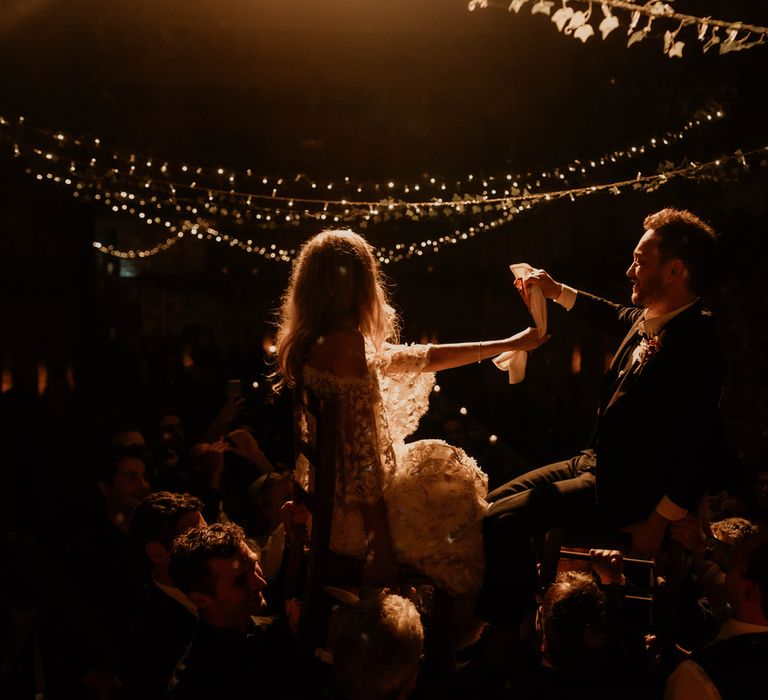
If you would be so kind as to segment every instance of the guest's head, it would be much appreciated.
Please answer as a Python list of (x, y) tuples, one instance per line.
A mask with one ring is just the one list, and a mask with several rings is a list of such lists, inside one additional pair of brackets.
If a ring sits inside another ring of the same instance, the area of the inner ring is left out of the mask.
[(171, 580), (195, 604), (202, 619), (214, 626), (226, 629), (246, 630), (251, 615), (258, 615), (265, 609), (265, 603), (262, 592), (266, 584), (257, 557), (245, 541), (243, 530), (238, 526), (231, 523), (219, 523), (190, 529), (177, 537), (172, 547), (168, 569)]
[(717, 257), (717, 236), (711, 227), (689, 211), (666, 208), (644, 218), (645, 233), (635, 249), (633, 263), (626, 273), (633, 283), (632, 303), (651, 309), (660, 308), (662, 312), (670, 305), (691, 301), (714, 288)]
[(758, 529), (756, 525), (744, 518), (738, 517), (731, 517), (709, 523), (710, 528), (715, 538), (732, 545), (737, 545), (747, 537), (756, 533)]
[(174, 450), (177, 454), (181, 454), (184, 448), (185, 438), (185, 432), (182, 420), (176, 411), (167, 410), (161, 412), (158, 418), (157, 425), (157, 437), (159, 446)]
[(395, 594), (385, 593), (375, 593), (355, 604), (347, 613), (339, 628), (333, 644), (334, 673), (345, 697), (349, 700), (393, 700), (407, 697), (415, 686), (422, 654), (424, 638), (422, 624), (418, 613), (412, 602)]
[(358, 330), (378, 347), (385, 339), (394, 337), (397, 331), (395, 314), (389, 303), (384, 279), (371, 246), (360, 236), (348, 230), (334, 230), (318, 234), (305, 243), (294, 263), (288, 287), (283, 297), (277, 332), (278, 370), (282, 377), (278, 384), (293, 385), (310, 342), (321, 342), (322, 334), (337, 328), (352, 328)]
[(138, 424), (132, 420), (119, 420), (113, 427), (111, 433), (111, 445), (116, 448), (135, 446), (144, 448), (146, 445), (146, 440), (142, 431)]
[(590, 574), (574, 571), (567, 571), (560, 574), (544, 595), (539, 611), (539, 627), (541, 638), (541, 646), (544, 659), (554, 667), (566, 671), (593, 672), (599, 670), (603, 660), (608, 637), (607, 605), (605, 595)]
[(136, 550), (141, 550), (151, 563), (153, 578), (159, 583), (167, 585), (171, 583), (168, 573), (168, 564), (173, 541), (177, 536), (194, 527), (199, 527), (206, 524), (201, 512), (203, 504), (199, 499), (188, 494), (182, 494), (160, 491), (148, 495), (138, 504), (131, 518), (129, 528), (129, 537)]
[(104, 498), (106, 516), (119, 527), (127, 531), (128, 522), (132, 512), (149, 491), (150, 487), (146, 477), (146, 467), (143, 450), (137, 446), (113, 447), (100, 456), (98, 465), (99, 474), (97, 482), (98, 488)]
[(226, 446), (221, 440), (213, 443), (196, 443), (190, 447), (186, 465), (191, 480), (196, 486), (210, 483), (212, 475), (223, 472), (224, 466), (224, 453)]

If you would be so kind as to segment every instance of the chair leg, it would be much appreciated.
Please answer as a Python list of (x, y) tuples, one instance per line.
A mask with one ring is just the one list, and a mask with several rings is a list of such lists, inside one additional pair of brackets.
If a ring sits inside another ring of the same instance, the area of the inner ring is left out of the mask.
[(453, 601), (452, 596), (442, 588), (435, 586), (433, 590), (432, 610), (430, 623), (425, 636), (425, 647), (424, 651), (425, 663), (421, 673), (429, 685), (438, 686), (445, 682), (452, 676), (456, 669), (456, 661), (453, 635), (452, 631)]

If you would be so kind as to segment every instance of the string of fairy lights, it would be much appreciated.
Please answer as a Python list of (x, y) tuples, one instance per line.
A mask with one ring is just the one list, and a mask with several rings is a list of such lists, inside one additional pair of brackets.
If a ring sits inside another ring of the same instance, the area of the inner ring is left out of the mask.
[[(738, 150), (730, 155), (702, 163), (691, 163), (681, 167), (650, 175), (638, 174), (635, 178), (579, 188), (570, 188), (547, 192), (526, 194), (500, 199), (504, 213), (500, 216), (487, 222), (482, 221), (463, 230), (457, 229), (438, 237), (424, 241), (401, 242), (390, 246), (375, 247), (376, 256), (381, 263), (387, 265), (431, 252), (438, 253), (443, 247), (456, 244), (497, 228), (510, 221), (513, 217), (535, 205), (567, 198), (574, 202), (576, 198), (605, 192), (617, 195), (628, 189), (650, 192), (677, 178), (718, 180), (728, 166), (737, 165), (747, 170), (751, 163), (758, 162), (763, 166), (767, 165), (768, 145), (745, 152)], [(225, 233), (203, 222), (184, 221), (176, 234), (150, 249), (122, 251), (96, 241), (93, 246), (103, 254), (121, 258), (143, 258), (168, 249), (188, 234), (197, 239), (216, 242), (273, 260), (291, 262), (299, 252), (294, 248), (282, 248), (274, 243), (264, 246), (258, 246), (251, 240), (242, 240), (236, 236)]]
[[(594, 159), (576, 160), (549, 170), (481, 177), (470, 174), (453, 182), (449, 192), (445, 181), (429, 176), (425, 188), (390, 181), (353, 185), (350, 177), (343, 178), (344, 185), (372, 192), (385, 187), (394, 194), (381, 199), (324, 197), (310, 194), (322, 184), (303, 175), (259, 178), (267, 190), (236, 189), (242, 171), (162, 162), (105, 147), (100, 138), (86, 139), (61, 132), (30, 128), (22, 118), (13, 121), (0, 116), (0, 128), (10, 140), (12, 154), (27, 161), (25, 171), (37, 181), (46, 181), (68, 188), (73, 197), (103, 205), (113, 214), (127, 216), (164, 233), (164, 239), (145, 248), (124, 248), (96, 240), (93, 245), (100, 253), (123, 259), (143, 259), (167, 251), (184, 238), (216, 242), (270, 260), (290, 262), (298, 252), (285, 241), (262, 241), (261, 228), (279, 229), (309, 221), (332, 225), (352, 224), (362, 229), (393, 219), (411, 220), (464, 217), (470, 221), (462, 226), (446, 226), (442, 235), (418, 241), (403, 241), (375, 248), (380, 262), (387, 264), (434, 252), (503, 226), (522, 212), (543, 203), (607, 191), (617, 195), (628, 188), (650, 191), (675, 178), (718, 179), (728, 176), (724, 168), (739, 160), (744, 168), (766, 149), (759, 149), (701, 163), (683, 161), (678, 167), (667, 159), (656, 172), (644, 175), (641, 168), (633, 179), (614, 178), (609, 183), (569, 186), (571, 177), (587, 179), (590, 174), (661, 150), (685, 138), (692, 130), (724, 118), (724, 111), (718, 106), (696, 112), (684, 125)], [(214, 178), (226, 178), (231, 188), (217, 187)], [(467, 192), (469, 183), (483, 188)], [(43, 139), (29, 144), (29, 135)], [(191, 178), (184, 181), (178, 174), (186, 172)], [(325, 189), (332, 192), (334, 183), (328, 182)], [(254, 179), (251, 169), (243, 173)]]
[(289, 176), (256, 176), (251, 168), (239, 171), (231, 168), (193, 166), (182, 163), (172, 163), (104, 147), (102, 138), (85, 139), (61, 132), (27, 127), (23, 118), (14, 121), (0, 116), (0, 126), (10, 131), (17, 125), (23, 134), (42, 136), (50, 142), (21, 145), (18, 137), (13, 144), (14, 155), (66, 166), (68, 179), (80, 182), (89, 190), (102, 191), (113, 200), (116, 193), (138, 189), (191, 218), (204, 212), (210, 215), (270, 228), (287, 224), (297, 225), (308, 220), (337, 223), (363, 221), (375, 223), (403, 217), (415, 222), (440, 210), (446, 215), (467, 213), (467, 208), (483, 204), (488, 197), (509, 196), (536, 190), (549, 183), (570, 184), (574, 177), (586, 178), (596, 171), (683, 140), (691, 130), (723, 118), (724, 110), (716, 106), (706, 110), (699, 110), (681, 126), (635, 144), (592, 158), (574, 160), (564, 165), (536, 172), (511, 172), (486, 176), (469, 173), (453, 182), (425, 173), (422, 183), (402, 183), (393, 178), (380, 182), (355, 183), (349, 175), (339, 181), (318, 182), (301, 173)]

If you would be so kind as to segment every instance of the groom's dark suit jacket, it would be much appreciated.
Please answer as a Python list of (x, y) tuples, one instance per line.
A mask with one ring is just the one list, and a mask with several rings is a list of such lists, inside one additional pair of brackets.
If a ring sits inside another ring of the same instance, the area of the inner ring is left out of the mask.
[(695, 510), (717, 466), (722, 446), (718, 407), (724, 375), (724, 367), (711, 314), (698, 302), (666, 323), (657, 336), (657, 350), (638, 367), (621, 372), (639, 341), (638, 329), (643, 313), (641, 308), (621, 306), (580, 291), (572, 312), (607, 330), (626, 329), (627, 334), (614, 357), (603, 384), (597, 422), (590, 446), (595, 451), (597, 504), (602, 514), (618, 525), (640, 520), (649, 514), (664, 495), (683, 508)]

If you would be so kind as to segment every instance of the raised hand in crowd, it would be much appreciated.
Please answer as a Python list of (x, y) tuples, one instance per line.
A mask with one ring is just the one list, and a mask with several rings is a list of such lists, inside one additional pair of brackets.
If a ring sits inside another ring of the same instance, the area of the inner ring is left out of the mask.
[(241, 396), (229, 396), (223, 404), (214, 420), (206, 429), (201, 438), (201, 442), (212, 442), (221, 438), (229, 429), (232, 424), (242, 413), (245, 408), (245, 399)]
[(262, 473), (268, 473), (274, 471), (274, 468), (266, 455), (261, 448), (258, 442), (251, 432), (245, 428), (239, 428), (228, 433), (223, 440), (231, 451), (247, 460), (256, 467)]
[(591, 559), (592, 569), (599, 578), (601, 585), (622, 585), (626, 582), (623, 573), (624, 565), (622, 552), (618, 550), (596, 549), (590, 549), (589, 552)]

